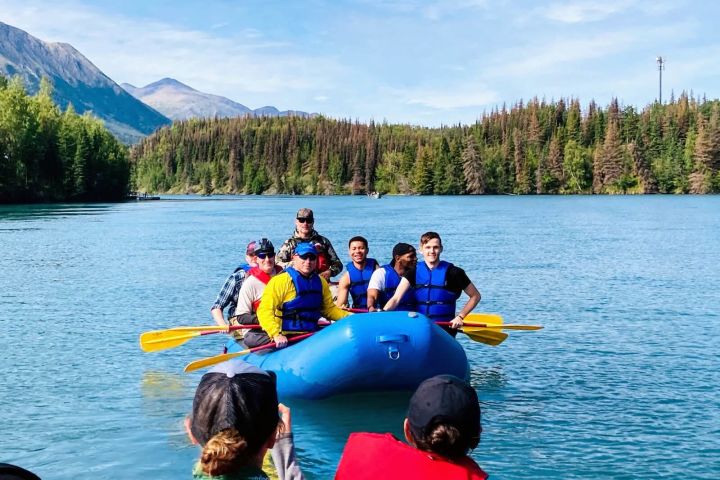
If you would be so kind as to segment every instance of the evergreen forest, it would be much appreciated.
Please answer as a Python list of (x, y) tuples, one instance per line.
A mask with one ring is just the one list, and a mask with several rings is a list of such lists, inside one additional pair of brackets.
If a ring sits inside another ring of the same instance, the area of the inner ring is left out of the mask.
[(20, 77), (9, 80), (0, 75), (0, 203), (71, 201), (107, 201), (120, 200), (126, 197), (130, 178), (130, 166), (127, 149), (112, 136), (101, 121), (87, 114), (79, 116), (70, 105), (63, 113), (52, 100), (50, 83), (43, 79), (36, 95), (29, 97)]
[(433, 128), (336, 120), (320, 116), (312, 118), (285, 117), (277, 118), (192, 119), (164, 127), (131, 149), (135, 181), (141, 190), (163, 192), (325, 194), (359, 194), (372, 191), (394, 194), (606, 194), (629, 193), (720, 193), (720, 101), (710, 101), (683, 94), (665, 104), (654, 103), (639, 111), (631, 106), (621, 107), (616, 99), (603, 109), (592, 100), (584, 109), (576, 98), (547, 102), (536, 99), (484, 113), (474, 125)]

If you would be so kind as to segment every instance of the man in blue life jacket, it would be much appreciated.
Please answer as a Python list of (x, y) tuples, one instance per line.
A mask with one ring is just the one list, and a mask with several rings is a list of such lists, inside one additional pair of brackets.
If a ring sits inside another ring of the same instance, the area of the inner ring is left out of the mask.
[[(314, 331), (318, 329), (318, 322), (322, 316), (329, 320), (338, 320), (351, 314), (335, 306), (326, 280), (315, 271), (318, 253), (314, 245), (307, 243), (300, 243), (295, 246), (292, 265), (270, 279), (263, 292), (257, 312), (259, 323), (267, 336), (265, 343), (274, 341), (280, 349), (287, 345), (286, 333)], [(262, 344), (257, 338), (255, 343)]]
[[(463, 320), (481, 300), (481, 294), (468, 277), (464, 270), (440, 259), (443, 248), (440, 236), (435, 232), (426, 232), (420, 238), (420, 248), (424, 259), (423, 263), (418, 264), (416, 268), (405, 273), (394, 295), (385, 306), (386, 311), (395, 309), (405, 293), (413, 289), (416, 302), (416, 311), (437, 322), (450, 322), (450, 332), (454, 337), (458, 330), (463, 324)], [(456, 314), (456, 303), (463, 291), (470, 297), (460, 312)]]
[[(399, 243), (394, 246), (392, 254), (392, 259), (390, 263), (376, 270), (372, 275), (368, 285), (367, 303), (369, 311), (374, 311), (379, 308), (384, 308), (388, 300), (392, 298), (403, 276), (407, 271), (416, 267), (417, 261), (417, 256), (415, 248), (409, 244), (405, 243)], [(397, 306), (396, 304), (395, 310), (408, 311), (415, 311), (415, 300), (413, 291), (407, 291)]]
[[(211, 313), (212, 317), (217, 324), (221, 326), (225, 326), (231, 323), (230, 318), (234, 317), (240, 290), (247, 273), (253, 267), (257, 266), (254, 251), (257, 243), (253, 241), (246, 246), (245, 259), (246, 263), (240, 264), (226, 280), (221, 290), (211, 308)], [(225, 320), (223, 312), (227, 307), (228, 321)]]
[(352, 299), (352, 308), (357, 309), (367, 309), (367, 292), (369, 281), (374, 271), (378, 268), (378, 264), (375, 259), (366, 257), (369, 251), (368, 241), (362, 236), (354, 236), (348, 243), (349, 255), (352, 261), (346, 264), (347, 271), (341, 278), (338, 285), (336, 304), (339, 307), (348, 306), (348, 294)]

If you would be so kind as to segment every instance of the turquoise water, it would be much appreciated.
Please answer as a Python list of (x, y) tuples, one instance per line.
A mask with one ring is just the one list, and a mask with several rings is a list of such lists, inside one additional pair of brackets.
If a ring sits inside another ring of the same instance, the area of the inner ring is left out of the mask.
[[(242, 258), (242, 246), (254, 237), (269, 236), (278, 246), (291, 232), (294, 212), (303, 205), (315, 209), (318, 231), (331, 238), (344, 260), (346, 239), (361, 232), (371, 240), (371, 253), (385, 263), (396, 241), (415, 243), (425, 230), (439, 230), (446, 246), (443, 258), (463, 266), (484, 295), (478, 311), (500, 312), (508, 322), (544, 324), (541, 332), (514, 332), (496, 349), (461, 339), (470, 359), (473, 382), (483, 406), (483, 439), (473, 456), (495, 479), (576, 478), (719, 478), (720, 459), (720, 197), (422, 197), (370, 199), (363, 197), (177, 197), (159, 202), (89, 205), (0, 206), (0, 327), (2, 342), (0, 397), (0, 460), (19, 464), (46, 478), (186, 478), (199, 451), (187, 442), (181, 424), (201, 374), (184, 375), (181, 368), (191, 360), (220, 352), (220, 337), (199, 338), (173, 350), (151, 354), (139, 351), (138, 333), (171, 326), (210, 324), (209, 308), (225, 278)], [(409, 394), (368, 395), (314, 402), (290, 401), (301, 462), (308, 478), (331, 478), (349, 431), (399, 431)]]

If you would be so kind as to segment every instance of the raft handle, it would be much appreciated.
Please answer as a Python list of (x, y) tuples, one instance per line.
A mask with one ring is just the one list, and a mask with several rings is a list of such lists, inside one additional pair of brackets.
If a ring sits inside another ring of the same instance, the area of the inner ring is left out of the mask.
[(398, 360), (400, 357), (400, 352), (396, 344), (408, 342), (409, 338), (407, 334), (397, 334), (395, 335), (382, 335), (375, 338), (378, 343), (388, 343), (388, 357), (392, 360)]

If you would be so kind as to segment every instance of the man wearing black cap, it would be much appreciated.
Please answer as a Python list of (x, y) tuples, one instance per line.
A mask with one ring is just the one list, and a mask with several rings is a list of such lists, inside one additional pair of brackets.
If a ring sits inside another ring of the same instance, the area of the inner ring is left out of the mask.
[[(399, 243), (394, 246), (392, 254), (392, 259), (390, 263), (374, 271), (368, 284), (368, 294), (367, 303), (369, 311), (374, 311), (379, 308), (383, 308), (388, 300), (392, 298), (404, 274), (415, 267), (417, 263), (417, 257), (415, 248), (409, 244), (405, 243)], [(408, 292), (403, 298), (399, 305), (394, 309), (405, 311), (413, 311), (415, 306), (413, 292)]]
[(481, 415), (477, 393), (469, 384), (458, 378), (450, 375), (439, 375), (422, 382), (411, 399), (403, 428), (408, 445), (404, 444), (390, 434), (364, 433), (353, 433), (348, 440), (335, 476), (335, 480), (390, 478), (410, 478), (414, 480), (435, 479), (451, 480), (460, 479), (485, 480), (488, 476), (467, 454), (479, 444), (481, 431)]
[(342, 263), (336, 253), (329, 239), (319, 234), (314, 228), (314, 215), (312, 210), (308, 208), (300, 208), (296, 215), (295, 226), (295, 230), (292, 237), (285, 241), (279, 250), (276, 257), (276, 263), (284, 268), (288, 266), (292, 259), (295, 248), (299, 243), (312, 243), (318, 251), (318, 260), (316, 269), (321, 276), (326, 280), (328, 280), (342, 271), (343, 267)]

